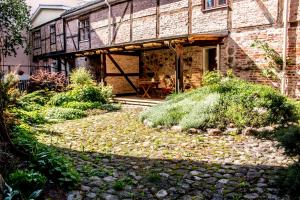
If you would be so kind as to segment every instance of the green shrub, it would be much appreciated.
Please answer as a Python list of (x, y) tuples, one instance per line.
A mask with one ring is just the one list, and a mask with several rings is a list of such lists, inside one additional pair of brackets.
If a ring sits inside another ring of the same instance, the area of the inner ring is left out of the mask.
[(48, 102), (51, 97), (56, 93), (49, 91), (39, 90), (41, 91), (37, 91), (30, 93), (26, 94), (20, 97), (17, 102), (17, 106), (22, 109), (28, 111), (38, 110)]
[(281, 146), (284, 147), (285, 151), (286, 154), (290, 156), (299, 156), (300, 154), (300, 126), (298, 125), (296, 126), (291, 126), (287, 128), (283, 128), (276, 131), (276, 134)]
[(78, 119), (86, 116), (86, 114), (82, 111), (78, 109), (68, 108), (57, 107), (53, 107), (48, 109), (45, 111), (45, 117), (47, 120), (56, 119), (62, 119), (67, 120)]
[(29, 195), (30, 193), (39, 189), (43, 189), (47, 180), (47, 178), (39, 172), (36, 171), (32, 169), (31, 170), (25, 169), (27, 170), (17, 170), (10, 174), (9, 173), (8, 180), (9, 185), (23, 193), (27, 193)]
[(68, 92), (64, 93), (58, 93), (51, 98), (48, 103), (49, 105), (54, 106), (60, 106), (64, 104), (65, 103), (70, 102), (75, 100), (73, 96), (69, 93), (71, 92)]
[(26, 124), (23, 123), (13, 127), (12, 131), (13, 135), (13, 142), (16, 147), (29, 154), (32, 162), (32, 167), (44, 174), (51, 180), (57, 183), (62, 186), (67, 187), (71, 187), (77, 184), (80, 180), (79, 174), (74, 167), (72, 163), (69, 159), (62, 155), (52, 148), (43, 144), (39, 143), (33, 135), (31, 128)]
[(221, 74), (216, 71), (217, 72), (205, 72), (203, 76), (202, 81), (203, 85), (210, 85), (217, 84), (221, 82), (222, 78)]
[(119, 180), (116, 181), (113, 185), (113, 189), (118, 190), (116, 191), (120, 191), (124, 189), (127, 185), (131, 185), (133, 184), (133, 180), (130, 178), (126, 177), (124, 178), (123, 178)]
[(17, 118), (23, 122), (30, 124), (42, 124), (46, 122), (46, 120), (42, 112), (38, 110), (28, 111), (20, 109), (13, 109), (10, 111), (14, 113), (16, 118)]
[(281, 175), (279, 180), (278, 180), (282, 190), (286, 193), (287, 193), (292, 197), (294, 197), (291, 199), (296, 199), (300, 198), (300, 190), (299, 192), (300, 184), (300, 162), (299, 158), (300, 154), (300, 127), (299, 125), (295, 125), (286, 128), (282, 128), (278, 130), (276, 130), (274, 135), (277, 140), (279, 141), (279, 145), (282, 146), (285, 150), (285, 154), (286, 154), (295, 158), (293, 159), (298, 159), (296, 163), (290, 166), (286, 169), (282, 170)]
[(119, 104), (102, 104), (100, 108), (100, 109), (108, 111), (116, 111), (121, 109), (121, 105)]
[(220, 79), (218, 78), (222, 76), (215, 72), (211, 73), (207, 73), (204, 79), (206, 86), (197, 89), (186, 93), (174, 94), (168, 97), (166, 102), (151, 108), (141, 114), (141, 121), (146, 119), (152, 122), (154, 126), (161, 125), (170, 126), (180, 124), (184, 129), (193, 128), (200, 128), (223, 127), (230, 123), (234, 123), (236, 127), (241, 128), (248, 126), (258, 127), (276, 124), (284, 124), (288, 122), (297, 121), (297, 113), (294, 105), (278, 92), (274, 89), (268, 86), (250, 83), (231, 76), (224, 77)]
[(71, 96), (77, 101), (88, 102), (92, 102), (107, 103), (109, 99), (108, 98), (110, 97), (106, 88), (105, 87), (105, 86), (100, 85), (98, 86), (91, 86), (75, 87), (71, 92)]
[(93, 85), (95, 84), (95, 81), (94, 81), (92, 76), (89, 70), (84, 67), (79, 67), (72, 72), (70, 76), (71, 86), (74, 87), (80, 87), (84, 86)]
[(289, 194), (292, 200), (298, 200), (300, 197), (300, 189), (299, 191), (300, 185), (300, 164), (299, 162), (290, 166), (285, 170), (281, 171), (278, 181), (279, 181), (279, 185), (281, 189), (284, 194)]
[(73, 101), (75, 102), (68, 102), (63, 104), (62, 107), (66, 108), (70, 108), (82, 110), (94, 109), (101, 108), (102, 104), (97, 102), (79, 102)]

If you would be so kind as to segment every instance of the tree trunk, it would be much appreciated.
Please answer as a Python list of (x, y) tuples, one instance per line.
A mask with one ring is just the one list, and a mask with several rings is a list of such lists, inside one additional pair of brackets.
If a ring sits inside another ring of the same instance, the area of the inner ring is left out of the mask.
[(4, 194), (5, 184), (5, 182), (1, 174), (0, 175), (0, 200), (1, 198), (1, 194)]

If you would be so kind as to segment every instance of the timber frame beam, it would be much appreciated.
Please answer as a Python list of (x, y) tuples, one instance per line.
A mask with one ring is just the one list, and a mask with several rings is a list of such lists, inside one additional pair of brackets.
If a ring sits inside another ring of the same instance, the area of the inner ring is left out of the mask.
[(224, 33), (222, 34), (191, 34), (186, 36), (178, 37), (173, 37), (158, 39), (146, 40), (133, 43), (129, 43), (121, 45), (112, 45), (104, 47), (100, 49), (92, 49), (75, 53), (76, 57), (80, 57), (97, 54), (106, 53), (110, 52), (111, 53), (125, 53), (125, 52), (129, 54), (135, 52), (145, 50), (164, 48), (169, 48), (169, 44), (174, 45), (180, 44), (184, 46), (185, 45), (193, 45), (210, 42), (221, 43), (223, 40), (227, 35), (228, 34)]
[(136, 76), (140, 75), (135, 73), (133, 74), (131, 73), (127, 74), (124, 72), (120, 66), (115, 60), (109, 52), (108, 54), (106, 54), (111, 61), (118, 70), (119, 70), (120, 74), (106, 74), (106, 76), (123, 76), (133, 89), (137, 92), (138, 92), (138, 90), (131, 80), (130, 80), (129, 76)]

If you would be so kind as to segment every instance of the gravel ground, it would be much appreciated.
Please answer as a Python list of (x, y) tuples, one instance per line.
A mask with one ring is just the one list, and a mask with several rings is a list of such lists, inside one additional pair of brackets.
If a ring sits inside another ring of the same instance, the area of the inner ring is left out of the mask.
[(83, 178), (81, 187), (68, 193), (68, 200), (91, 199), (117, 200), (122, 199), (225, 199), (284, 199), (279, 193), (275, 181), (279, 170), (293, 162), (283, 154), (283, 150), (277, 148), (277, 142), (244, 135), (214, 135), (205, 133), (201, 134), (192, 134), (146, 127), (137, 119), (142, 108), (126, 107), (120, 111), (105, 113), (94, 112), (87, 118), (69, 121), (57, 124), (45, 126), (47, 133), (38, 135), (38, 140), (42, 143), (55, 146), (73, 159)]

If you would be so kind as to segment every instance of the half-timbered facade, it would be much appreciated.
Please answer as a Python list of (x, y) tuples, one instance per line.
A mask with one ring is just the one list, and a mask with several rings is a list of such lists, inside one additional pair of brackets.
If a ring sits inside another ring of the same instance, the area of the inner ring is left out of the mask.
[[(271, 84), (278, 88), (278, 82), (268, 79), (261, 75), (261, 68), (266, 62), (262, 52), (250, 46), (256, 40), (267, 42), (279, 53), (283, 53), (284, 33), (284, 1), (280, 0), (153, 0), (99, 0), (68, 10), (58, 18), (33, 29), (32, 36), (34, 48), (33, 55), (34, 62), (40, 64), (44, 62), (55, 63), (59, 69), (67, 71), (74, 67), (81, 66), (90, 67), (98, 80), (112, 85), (116, 94), (137, 92), (138, 79), (144, 78), (153, 79), (160, 81), (159, 87), (163, 87), (165, 77), (170, 77), (175, 79), (176, 90), (184, 90), (201, 86), (201, 77), (205, 71), (218, 70), (224, 72), (229, 69), (233, 70), (236, 75), (251, 81)], [(300, 8), (298, 0), (289, 0), (287, 55), (289, 59), (289, 64), (286, 68), (286, 80), (288, 95), (299, 97), (300, 33)], [(40, 33), (40, 43), (36, 41)]]

